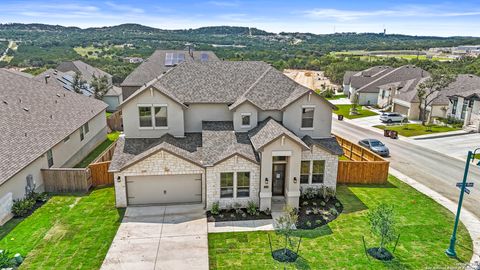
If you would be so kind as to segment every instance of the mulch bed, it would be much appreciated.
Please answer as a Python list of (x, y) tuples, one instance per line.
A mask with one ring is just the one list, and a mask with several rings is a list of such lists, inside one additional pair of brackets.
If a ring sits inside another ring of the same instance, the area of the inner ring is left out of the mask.
[(343, 206), (340, 201), (336, 198), (332, 198), (326, 203), (323, 198), (317, 198), (319, 197), (311, 199), (300, 199), (300, 208), (298, 212), (298, 220), (296, 226), (299, 229), (312, 229), (323, 226), (336, 219), (340, 214), (343, 210)]
[(250, 215), (247, 213), (245, 208), (244, 208), (237, 210), (233, 209), (227, 210), (220, 210), (220, 212), (218, 215), (214, 215), (209, 211), (207, 211), (207, 222), (211, 222), (236, 221), (249, 220), (273, 219), (270, 213), (266, 213), (262, 211), (258, 211), (256, 215)]

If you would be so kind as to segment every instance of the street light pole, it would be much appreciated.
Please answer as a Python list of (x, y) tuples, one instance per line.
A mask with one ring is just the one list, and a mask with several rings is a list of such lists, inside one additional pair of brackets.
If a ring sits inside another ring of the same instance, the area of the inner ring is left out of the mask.
[(463, 200), (464, 195), (467, 182), (469, 167), (471, 161), (475, 156), (475, 154), (474, 154), (478, 149), (475, 152), (469, 151), (468, 154), (462, 183), (461, 188), (458, 206), (457, 213), (455, 217), (455, 220), (453, 232), (450, 240), (450, 244), (448, 249), (444, 252), (450, 257), (457, 257), (456, 251), (455, 250), (455, 246), (457, 230), (462, 206)]

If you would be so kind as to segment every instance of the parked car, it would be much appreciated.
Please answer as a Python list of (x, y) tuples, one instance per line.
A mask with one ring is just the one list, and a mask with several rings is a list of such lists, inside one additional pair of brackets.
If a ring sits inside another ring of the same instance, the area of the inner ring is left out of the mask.
[(379, 155), (384, 157), (388, 157), (389, 155), (389, 150), (387, 146), (386, 146), (380, 141), (376, 139), (365, 139), (358, 142), (359, 144), (360, 145), (370, 150)]
[(404, 121), (406, 117), (403, 115), (398, 113), (392, 112), (388, 112), (386, 113), (382, 113), (380, 116), (380, 121), (388, 123), (397, 122), (402, 122)]

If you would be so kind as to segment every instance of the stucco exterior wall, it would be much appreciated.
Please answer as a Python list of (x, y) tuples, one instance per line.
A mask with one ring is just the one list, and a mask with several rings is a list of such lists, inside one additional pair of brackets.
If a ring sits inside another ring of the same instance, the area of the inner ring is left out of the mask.
[(202, 121), (233, 121), (233, 112), (229, 110), (227, 104), (190, 104), (188, 108), (185, 111), (185, 132), (202, 132)]
[[(233, 113), (233, 118), (234, 130), (237, 132), (246, 132), (251, 129), (257, 126), (258, 122), (258, 115), (257, 108), (251, 104), (247, 102), (244, 102), (244, 103), (238, 106)], [(242, 114), (247, 114), (245, 113), (250, 114), (250, 125), (248, 126), (243, 126), (242, 123)]]
[(259, 111), (258, 114), (258, 121), (262, 121), (270, 117), (276, 120), (281, 122), (283, 118), (283, 113), (280, 111)]
[(374, 93), (365, 93), (359, 92), (358, 95), (358, 104), (361, 105), (366, 105), (373, 106), (378, 104), (378, 92)]
[(178, 157), (166, 151), (160, 151), (128, 167), (121, 171), (114, 174), (114, 181), (116, 201), (116, 207), (127, 207), (127, 195), (125, 178), (129, 176), (156, 175), (194, 174), (202, 174), (202, 202), (205, 202), (205, 170), (200, 166)]
[[(307, 134), (313, 138), (325, 138), (331, 136), (332, 109), (327, 102), (315, 94), (307, 94), (291, 104), (286, 108), (283, 114), (283, 125), (289, 129), (301, 138)], [(305, 129), (301, 128), (302, 112), (302, 106), (315, 106), (314, 115), (314, 120), (313, 129)]]
[[(153, 88), (150, 88), (135, 97), (122, 107), (122, 110), (125, 138), (157, 138), (167, 133), (177, 137), (184, 137), (184, 110), (182, 106), (168, 97)], [(168, 128), (140, 128), (139, 118), (138, 105), (151, 105), (154, 104), (167, 104), (167, 116)]]
[[(207, 198), (207, 209), (211, 209), (212, 204), (215, 202), (219, 202), (221, 208), (227, 208), (231, 207), (236, 203), (238, 203), (245, 207), (249, 201), (253, 201), (259, 206), (260, 172), (260, 166), (238, 155), (230, 158), (212, 167), (208, 167), (206, 170)], [(234, 198), (220, 198), (220, 172), (234, 172)], [(236, 196), (237, 186), (236, 173), (239, 172), (250, 172), (250, 196), (238, 198)]]
[[(324, 186), (336, 189), (338, 168), (338, 156), (334, 155), (327, 151), (317, 146), (313, 146), (310, 150), (302, 152), (301, 159), (302, 161), (325, 160), (324, 180), (324, 184), (312, 184), (311, 179), (311, 174), (309, 177), (309, 184), (301, 184), (301, 188), (313, 187), (317, 187)], [(312, 165), (310, 168), (310, 175), (312, 171)]]

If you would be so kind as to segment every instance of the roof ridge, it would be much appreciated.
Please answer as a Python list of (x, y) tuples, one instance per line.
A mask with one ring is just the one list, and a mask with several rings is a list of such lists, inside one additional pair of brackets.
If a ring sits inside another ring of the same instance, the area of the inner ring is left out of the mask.
[(268, 64), (267, 68), (253, 84), (238, 98), (236, 99), (239, 100), (241, 98), (245, 98), (245, 100), (248, 100), (253, 103), (253, 102), (249, 100), (246, 96), (265, 76), (273, 67), (269, 65)]
[(395, 68), (391, 71), (370, 82), (366, 84), (357, 90), (357, 92), (359, 92), (365, 88), (378, 81), (381, 79), (382, 79), (390, 75), (404, 67), (405, 66), (400, 66), (402, 67)]

